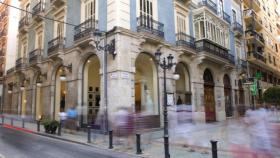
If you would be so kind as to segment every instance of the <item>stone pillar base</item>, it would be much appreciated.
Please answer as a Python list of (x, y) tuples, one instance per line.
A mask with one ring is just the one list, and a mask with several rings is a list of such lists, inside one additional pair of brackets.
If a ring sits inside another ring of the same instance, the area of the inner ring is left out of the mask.
[(216, 121), (225, 121), (226, 120), (226, 116), (225, 111), (219, 111), (217, 112), (216, 113)]
[(205, 116), (205, 112), (193, 112), (192, 115), (192, 119), (194, 123), (205, 123), (206, 122), (205, 119), (206, 119)]

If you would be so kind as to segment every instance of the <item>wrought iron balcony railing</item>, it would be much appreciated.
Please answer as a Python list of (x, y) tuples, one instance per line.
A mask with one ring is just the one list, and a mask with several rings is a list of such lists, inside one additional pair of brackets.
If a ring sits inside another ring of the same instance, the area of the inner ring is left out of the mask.
[(244, 14), (245, 18), (247, 16), (251, 17), (249, 16), (256, 17), (257, 17), (256, 13), (251, 9), (246, 9), (244, 10)]
[(266, 63), (266, 59), (263, 54), (264, 53), (259, 52), (249, 51), (248, 54), (249, 57), (254, 57), (254, 58), (263, 62)]
[(246, 32), (245, 30), (245, 35), (248, 36), (249, 35), (250, 36), (254, 36), (255, 39), (258, 40), (264, 44), (265, 42), (265, 41), (262, 35), (261, 35), (255, 31), (251, 30), (247, 30)]
[(176, 34), (176, 44), (179, 45), (183, 45), (188, 46), (195, 49), (195, 38), (182, 32), (180, 32)]
[(65, 4), (67, 0), (50, 0), (51, 5), (53, 5), (57, 7), (59, 7)]
[(14, 70), (14, 67), (11, 68), (7, 70), (7, 74), (9, 74), (13, 72), (14, 72), (15, 68)]
[(137, 24), (138, 22), (137, 29), (138, 31), (142, 31), (150, 33), (163, 38), (164, 36), (164, 24), (161, 23), (155, 20), (151, 17), (143, 15), (141, 15), (141, 16), (137, 18)]
[(254, 10), (250, 9), (245, 9), (244, 12), (244, 17), (250, 17), (254, 18), (255, 21), (261, 23), (259, 24), (263, 24), (262, 20), (261, 20), (257, 14), (256, 14)]
[(209, 0), (202, 0), (197, 4), (200, 6), (205, 6), (211, 10), (215, 13), (217, 14), (217, 6), (213, 1)]
[(205, 51), (206, 52), (217, 56), (227, 60), (231, 63), (233, 64), (235, 63), (234, 56), (230, 54), (229, 54), (227, 49), (222, 47), (223, 46), (219, 46), (219, 45), (214, 43), (209, 40), (205, 39), (201, 39), (203, 40), (199, 40), (195, 42), (196, 46), (196, 48), (198, 51), (199, 52)]
[(235, 64), (235, 60), (234, 55), (228, 53), (228, 59), (230, 63)]
[(236, 31), (237, 31), (241, 34), (243, 34), (243, 27), (240, 23), (236, 22), (234, 22), (233, 25), (233, 30)]
[(29, 20), (27, 16), (25, 16), (20, 20), (19, 24), (19, 28), (21, 28), (25, 25), (28, 25), (29, 24)]
[(246, 69), (247, 67), (247, 61), (242, 59), (239, 59), (238, 62), (238, 64), (241, 68)]
[(231, 23), (231, 19), (229, 15), (225, 12), (223, 12), (223, 19), (226, 21), (230, 24)]
[(29, 53), (29, 63), (33, 63), (37, 62), (43, 51), (42, 49), (36, 49), (32, 51)]
[(89, 19), (84, 22), (80, 24), (73, 29), (75, 30), (74, 39), (75, 41), (86, 36), (91, 35), (89, 34), (94, 33), (97, 29), (98, 31), (98, 21), (94, 19)]
[(57, 37), (52, 40), (48, 42), (48, 51), (47, 51), (49, 56), (53, 54), (54, 54), (55, 50), (58, 49), (63, 49), (65, 44), (65, 38), (58, 36), (60, 37)]
[(26, 58), (20, 57), (22, 58), (18, 58), (16, 61), (16, 69), (18, 69), (24, 67), (26, 62)]
[(44, 10), (44, 3), (40, 1), (40, 2), (35, 5), (32, 10), (33, 10), (33, 15), (31, 16), (35, 16), (41, 12), (45, 11)]

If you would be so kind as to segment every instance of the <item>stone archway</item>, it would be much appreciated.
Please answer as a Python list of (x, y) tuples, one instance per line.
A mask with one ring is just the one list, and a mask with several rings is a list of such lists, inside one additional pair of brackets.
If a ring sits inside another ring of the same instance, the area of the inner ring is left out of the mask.
[(211, 122), (216, 121), (216, 114), (215, 103), (215, 99), (214, 86), (215, 86), (212, 74), (210, 70), (208, 69), (207, 68), (204, 72), (203, 76), (204, 84), (204, 98), (205, 114), (206, 122)]
[(226, 117), (232, 117), (233, 115), (232, 97), (232, 92), (230, 91), (232, 91), (230, 78), (229, 77), (226, 73), (223, 78), (224, 88), (224, 95), (225, 107)]
[(101, 88), (101, 84), (100, 67), (101, 67), (99, 59), (97, 55), (90, 55), (85, 62), (83, 68), (83, 74), (82, 87), (83, 95), (82, 116), (81, 120), (82, 126), (86, 125), (87, 124), (95, 124), (96, 119), (100, 110), (101, 104), (101, 92), (100, 94)]
[(136, 59), (135, 64), (136, 69), (135, 78), (135, 112), (150, 115), (158, 115), (159, 108), (158, 105), (158, 88), (157, 71), (154, 60), (152, 56), (146, 53), (140, 53)]
[(67, 84), (66, 80), (62, 80), (61, 76), (67, 75), (64, 73), (66, 73), (63, 67), (61, 66), (59, 66), (56, 71), (55, 74), (55, 95), (54, 109), (53, 113), (55, 120), (58, 120), (59, 118), (59, 112), (67, 109), (69, 107), (66, 107), (67, 103), (66, 102), (66, 98), (65, 100), (67, 93)]
[(191, 90), (190, 79), (190, 75), (187, 66), (183, 63), (181, 62), (176, 65), (175, 72), (177, 75), (178, 73), (180, 77), (177, 81), (176, 79), (176, 104), (184, 104), (191, 105)]

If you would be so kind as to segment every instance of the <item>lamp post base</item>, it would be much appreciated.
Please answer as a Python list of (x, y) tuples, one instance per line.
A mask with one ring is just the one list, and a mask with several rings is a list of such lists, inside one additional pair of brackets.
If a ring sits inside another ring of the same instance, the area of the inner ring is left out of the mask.
[(169, 149), (169, 136), (168, 135), (164, 135), (164, 142), (165, 154), (165, 158), (170, 158)]

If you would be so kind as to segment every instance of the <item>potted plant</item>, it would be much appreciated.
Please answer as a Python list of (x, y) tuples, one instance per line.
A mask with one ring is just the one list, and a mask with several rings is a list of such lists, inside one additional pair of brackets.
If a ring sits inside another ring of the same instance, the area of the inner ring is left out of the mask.
[(52, 120), (50, 124), (50, 130), (51, 134), (55, 134), (57, 129), (59, 125), (59, 122), (55, 120)]
[(47, 118), (42, 120), (42, 124), (44, 127), (46, 133), (50, 133), (51, 129), (50, 130), (51, 126), (50, 127), (51, 123), (51, 119)]

